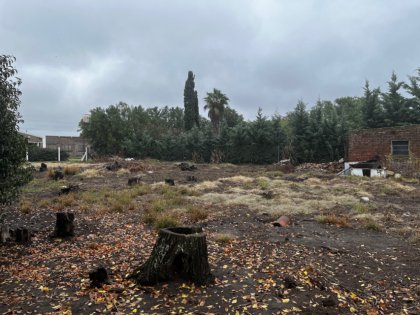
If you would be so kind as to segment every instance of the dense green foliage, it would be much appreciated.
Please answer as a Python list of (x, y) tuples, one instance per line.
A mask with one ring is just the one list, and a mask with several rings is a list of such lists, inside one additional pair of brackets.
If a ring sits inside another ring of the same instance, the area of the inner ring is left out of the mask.
[(365, 85), (363, 97), (341, 97), (334, 101), (320, 100), (309, 110), (303, 101), (299, 101), (294, 110), (284, 116), (275, 115), (269, 118), (264, 116), (261, 109), (257, 110), (256, 118), (252, 121), (245, 121), (237, 111), (228, 105), (229, 98), (216, 88), (205, 97), (205, 105), (210, 121), (200, 116), (200, 124), (186, 125), (186, 112), (177, 107), (147, 108), (140, 106), (131, 107), (123, 103), (110, 106), (106, 109), (96, 108), (91, 111), (91, 117), (88, 123), (80, 122), (82, 136), (89, 138), (96, 153), (107, 155), (119, 155), (142, 158), (147, 157), (169, 160), (221, 161), (235, 163), (270, 163), (289, 158), (295, 163), (310, 162), (323, 162), (337, 160), (344, 156), (344, 148), (348, 132), (354, 129), (397, 126), (409, 124), (420, 124), (420, 69), (415, 76), (410, 76), (408, 83), (401, 82), (393, 72), (386, 92), (381, 92), (379, 88), (371, 89), (367, 81)]
[[(29, 145), (28, 148), (28, 155), (29, 161), (33, 162), (40, 161), (57, 161), (58, 159), (58, 153), (56, 149), (41, 148), (35, 145)], [(68, 160), (69, 156), (70, 155), (66, 152), (61, 150), (60, 153), (60, 161), (64, 161)]]
[(192, 71), (188, 71), (188, 77), (185, 84), (184, 95), (184, 124), (185, 130), (191, 130), (194, 126), (199, 127), (200, 120), (198, 102), (198, 97), (197, 92), (195, 89), (195, 83), (194, 81), (195, 77)]
[(21, 93), (19, 87), (21, 80), (16, 77), (17, 72), (13, 65), (15, 58), (10, 56), (0, 55), (0, 125), (2, 129), (0, 135), (0, 204), (5, 204), (10, 203), (17, 198), (21, 187), (30, 180), (30, 173), (29, 169), (25, 168), (26, 154), (26, 140), (18, 133), (18, 123), (21, 121), (18, 109), (20, 105), (20, 98)]

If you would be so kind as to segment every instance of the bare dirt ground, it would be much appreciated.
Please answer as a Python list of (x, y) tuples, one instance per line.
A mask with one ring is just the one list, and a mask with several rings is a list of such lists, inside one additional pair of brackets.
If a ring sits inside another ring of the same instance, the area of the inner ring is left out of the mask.
[[(413, 180), (378, 179), (342, 177), (320, 171), (285, 174), (273, 166), (221, 165), (198, 164), (196, 171), (181, 171), (175, 163), (151, 161), (123, 162), (123, 169), (109, 172), (102, 163), (67, 166), (65, 178), (55, 182), (44, 173), (35, 173), (35, 179), (24, 188), (22, 199), (18, 205), (2, 208), (6, 222), (13, 228), (24, 226), (34, 231), (31, 245), (20, 245), (10, 242), (0, 246), (0, 314), (136, 314), (409, 314), (420, 314), (420, 184)], [(156, 228), (179, 224), (201, 224), (207, 235), (209, 260), (215, 282), (206, 286), (198, 286), (178, 280), (143, 288), (125, 277), (148, 258), (157, 236)], [(49, 234), (54, 230), (56, 211), (73, 211), (76, 215), (76, 237), (66, 240), (50, 239)], [(88, 271), (99, 265), (104, 265), (110, 270), (112, 283), (100, 289), (89, 288)], [(80, 190), (66, 195), (58, 195), (61, 185), (80, 184)], [(271, 223), (284, 214), (290, 219), (290, 226), (278, 227)], [(141, 184), (129, 187), (126, 180), (134, 176), (141, 176)], [(173, 187), (162, 183), (167, 177), (176, 180)], [(186, 176), (194, 176), (197, 182), (188, 181)], [(361, 197), (369, 197), (369, 203), (361, 202)]]

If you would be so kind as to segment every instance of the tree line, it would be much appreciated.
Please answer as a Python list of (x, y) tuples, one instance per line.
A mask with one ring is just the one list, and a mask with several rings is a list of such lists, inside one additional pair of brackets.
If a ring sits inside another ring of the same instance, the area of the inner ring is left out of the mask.
[(229, 105), (229, 98), (218, 89), (208, 92), (205, 98), (203, 109), (207, 111), (208, 119), (199, 115), (198, 97), (194, 82), (195, 78), (193, 72), (189, 71), (184, 90), (184, 108), (176, 107), (156, 107), (130, 106), (123, 102), (103, 108), (98, 107), (90, 111), (90, 121), (80, 123), (81, 135), (89, 139), (95, 152), (100, 155), (117, 155), (140, 158), (149, 157), (164, 160), (191, 160), (207, 162), (254, 163), (262, 164), (290, 158), (294, 163), (313, 162), (324, 162), (337, 160), (344, 156), (344, 149), (348, 132), (355, 129), (399, 126), (420, 123), (420, 68), (414, 76), (409, 76), (407, 82), (399, 80), (394, 72), (387, 84), (387, 90), (382, 92), (379, 88), (372, 88), (366, 80), (363, 96), (349, 97), (340, 97), (333, 101), (320, 99), (311, 109), (300, 99), (293, 111), (283, 116), (277, 114), (267, 118), (260, 107), (256, 112), (255, 120), (246, 121), (240, 113)]

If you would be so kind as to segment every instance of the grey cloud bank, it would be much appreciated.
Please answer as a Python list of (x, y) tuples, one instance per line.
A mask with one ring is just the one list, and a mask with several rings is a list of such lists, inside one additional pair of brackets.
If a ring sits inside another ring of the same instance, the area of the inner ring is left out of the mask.
[(22, 1), (0, 0), (0, 38), (2, 54), (11, 54), (17, 57), (16, 66), (23, 81), (21, 113), (25, 121), (21, 129), (36, 134), (75, 135), (81, 116), (96, 106), (105, 106), (123, 101), (131, 105), (156, 106), (183, 106), (183, 90), (188, 70), (195, 71), (201, 114), (206, 115), (202, 108), (205, 93), (215, 87), (222, 90), (231, 99), (231, 106), (252, 120), (259, 105), (267, 116), (276, 112), (283, 114), (293, 109), (300, 98), (311, 105), (319, 98), (334, 99), (341, 96), (361, 95), (364, 79), (369, 79), (372, 86), (385, 86), (393, 69), (402, 80), (420, 66), (420, 44), (418, 32), (420, 28), (420, 1), (217, 1)]

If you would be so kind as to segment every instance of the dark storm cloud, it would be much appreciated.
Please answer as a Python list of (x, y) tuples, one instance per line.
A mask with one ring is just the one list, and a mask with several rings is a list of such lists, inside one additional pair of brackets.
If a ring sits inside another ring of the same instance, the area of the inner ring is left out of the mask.
[(201, 102), (206, 93), (216, 86), (229, 96), (232, 106), (249, 118), (253, 118), (259, 105), (268, 116), (276, 112), (283, 114), (292, 109), (300, 98), (312, 105), (318, 97), (325, 99), (361, 94), (365, 78), (369, 79), (373, 86), (384, 85), (394, 69), (402, 80), (420, 66), (420, 44), (417, 33), (420, 28), (420, 2), (414, 1), (213, 1), (23, 1), (0, 0), (0, 36), (2, 53), (13, 54), (19, 59), (16, 65), (23, 80), (23, 92), (21, 112), (25, 120), (24, 129), (37, 134), (76, 134), (78, 122), (81, 116), (92, 108), (124, 101), (132, 105), (157, 106), (163, 105), (182, 106), (184, 84), (188, 69), (196, 72), (196, 84)]

